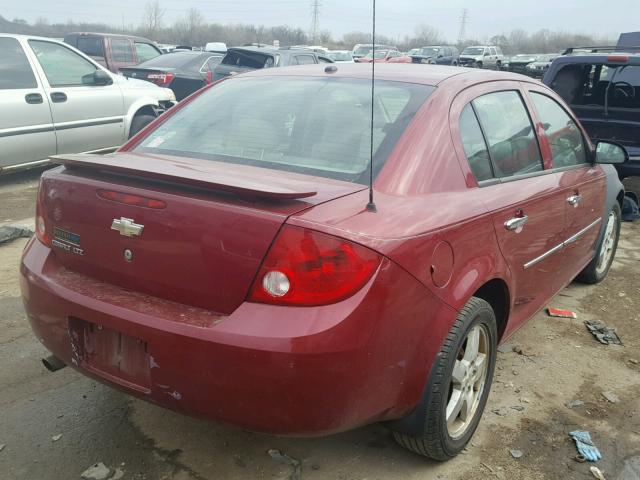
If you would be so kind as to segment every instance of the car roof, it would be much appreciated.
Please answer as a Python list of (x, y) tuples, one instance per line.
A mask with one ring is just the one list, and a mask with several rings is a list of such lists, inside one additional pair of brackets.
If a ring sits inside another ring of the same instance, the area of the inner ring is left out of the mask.
[[(402, 63), (375, 64), (376, 80), (396, 81), (434, 86), (454, 77), (464, 77), (465, 81), (475, 79), (479, 82), (495, 80), (532, 81), (529, 77), (509, 72), (502, 72), (453, 66), (403, 64)], [(298, 66), (269, 69), (261, 69), (239, 75), (236, 77), (285, 76), (300, 76), (304, 77), (325, 76), (344, 78), (370, 79), (372, 70), (371, 64), (354, 63), (356, 64), (331, 64), (332, 73), (325, 70), (330, 66), (325, 64)]]
[[(560, 64), (571, 64), (594, 63), (629, 65), (640, 65), (640, 52), (625, 52), (623, 48), (619, 51), (601, 52), (590, 53), (592, 52), (586, 52), (574, 53), (567, 55), (560, 55), (554, 60)], [(610, 60), (610, 56), (627, 57), (629, 61), (623, 62), (616, 60)]]
[(269, 47), (247, 46), (243, 46), (241, 47), (232, 47), (227, 50), (228, 52), (235, 51), (247, 51), (267, 54), (272, 55), (292, 53), (306, 53), (312, 55), (316, 53), (312, 50), (308, 48), (290, 48), (286, 47), (280, 48)]
[(72, 35), (85, 36), (91, 35), (95, 36), (108, 37), (113, 37), (131, 39), (135, 41), (142, 41), (146, 43), (150, 43), (154, 44), (154, 42), (144, 37), (137, 36), (133, 35), (119, 34), (111, 33), (89, 32), (72, 32), (65, 35), (65, 37), (72, 36)]
[(58, 38), (47, 37), (32, 35), (19, 34), (7, 33), (0, 33), (0, 37), (9, 37), (19, 39), (29, 39), (42, 40), (51, 41), (59, 43), (63, 43), (62, 41), (57, 39)]

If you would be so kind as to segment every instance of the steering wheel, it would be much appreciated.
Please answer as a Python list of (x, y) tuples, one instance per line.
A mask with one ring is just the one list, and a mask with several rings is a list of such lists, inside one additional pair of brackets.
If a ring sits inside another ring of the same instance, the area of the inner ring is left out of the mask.
[(624, 99), (634, 99), (636, 95), (635, 87), (628, 82), (624, 81), (618, 81), (613, 83), (614, 92), (614, 96), (619, 92)]

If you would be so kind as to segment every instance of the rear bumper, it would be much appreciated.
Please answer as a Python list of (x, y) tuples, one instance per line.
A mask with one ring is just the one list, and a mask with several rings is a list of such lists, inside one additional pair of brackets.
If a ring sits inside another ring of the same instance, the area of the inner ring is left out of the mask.
[[(419, 401), (433, 360), (455, 316), (455, 311), (438, 300), (414, 278), (386, 259), (368, 285), (351, 298), (334, 305), (310, 308), (281, 307), (244, 303), (229, 316), (216, 316), (210, 312), (126, 291), (62, 269), (53, 252), (33, 238), (25, 250), (21, 266), (21, 285), (25, 307), (35, 336), (55, 355), (84, 374), (144, 399), (183, 413), (223, 421), (256, 431), (292, 435), (314, 435), (336, 432), (374, 421), (399, 418), (410, 411)], [(84, 362), (72, 337), (74, 326), (79, 321), (109, 329), (145, 342), (150, 365), (139, 365), (149, 381), (143, 388), (128, 380), (96, 370)]]

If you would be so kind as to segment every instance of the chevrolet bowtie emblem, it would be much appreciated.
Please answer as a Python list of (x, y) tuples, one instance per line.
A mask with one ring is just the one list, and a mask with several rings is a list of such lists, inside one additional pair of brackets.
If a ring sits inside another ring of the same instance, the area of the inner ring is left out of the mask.
[(134, 223), (134, 220), (122, 217), (119, 219), (114, 219), (110, 229), (118, 231), (121, 235), (129, 237), (139, 236), (143, 233), (144, 225)]

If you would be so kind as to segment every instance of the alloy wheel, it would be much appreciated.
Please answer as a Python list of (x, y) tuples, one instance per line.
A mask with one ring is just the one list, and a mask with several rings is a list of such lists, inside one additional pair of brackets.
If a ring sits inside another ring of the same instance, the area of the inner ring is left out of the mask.
[(617, 230), (616, 226), (617, 220), (616, 215), (612, 210), (608, 217), (602, 245), (599, 255), (596, 271), (598, 274), (602, 274), (608, 267), (614, 253), (617, 236)]
[(471, 328), (457, 355), (453, 368), (451, 381), (445, 413), (448, 433), (452, 439), (460, 438), (465, 434), (472, 423), (479, 406), (485, 386), (488, 374), (488, 366), (491, 348), (487, 328), (481, 323)]

